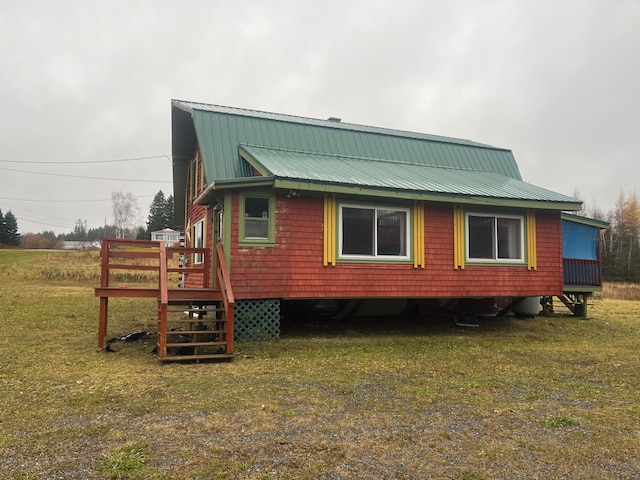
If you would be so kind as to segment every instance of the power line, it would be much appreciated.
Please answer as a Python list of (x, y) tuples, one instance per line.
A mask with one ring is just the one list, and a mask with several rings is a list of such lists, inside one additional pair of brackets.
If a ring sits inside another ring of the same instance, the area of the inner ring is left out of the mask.
[(97, 160), (75, 161), (49, 161), (27, 160), (16, 160), (0, 159), (0, 162), (5, 163), (37, 164), (86, 164), (109, 163), (139, 161), (161, 158), (165, 158), (170, 161), (170, 155), (153, 155), (155, 156), (137, 157), (118, 159)]
[(172, 183), (172, 181), (160, 180), (127, 179), (102, 177), (62, 174), (43, 172), (39, 172), (8, 168), (0, 167), (0, 171), (1, 170), (25, 173), (45, 175), (61, 177), (79, 178), (86, 179), (104, 180), (115, 181), (135, 182), (146, 183)]
[[(17, 201), (32, 202), (60, 203), (76, 203), (99, 202), (112, 201), (112, 198), (104, 199), (98, 199), (76, 200), (61, 200), (41, 199), (37, 199), (17, 198), (13, 198), (0, 196), (0, 199), (7, 200)], [(153, 197), (154, 195), (135, 196), (136, 199), (143, 198)]]
[(67, 225), (63, 225), (49, 221), (40, 217), (36, 216), (27, 215), (17, 211), (11, 211), (16, 217), (19, 223), (22, 221), (48, 226), (52, 226), (70, 229), (74, 228)]

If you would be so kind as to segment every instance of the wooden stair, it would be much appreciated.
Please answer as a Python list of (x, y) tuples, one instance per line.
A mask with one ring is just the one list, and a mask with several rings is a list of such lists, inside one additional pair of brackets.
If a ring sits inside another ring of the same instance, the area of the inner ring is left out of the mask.
[(188, 299), (170, 299), (165, 307), (159, 301), (158, 310), (158, 359), (163, 362), (178, 361), (202, 361), (227, 360), (233, 358), (233, 354), (227, 351), (227, 346), (229, 342), (229, 335), (234, 335), (228, 329), (227, 315), (219, 290), (211, 290), (212, 298)]
[[(215, 282), (210, 281), (212, 266), (210, 258), (211, 252), (204, 248), (166, 247), (164, 243), (111, 239), (104, 239), (101, 252), (102, 262), (101, 285), (95, 289), (94, 295), (100, 298), (100, 314), (98, 336), (98, 348), (104, 351), (108, 319), (108, 301), (110, 297), (138, 298), (158, 298), (158, 330), (157, 353), (160, 361), (201, 361), (228, 360), (233, 358), (234, 338), (233, 322), (234, 298), (227, 272), (222, 246), (218, 244), (215, 249)], [(158, 287), (110, 287), (109, 272), (114, 269), (153, 270), (158, 271)], [(194, 275), (201, 280), (197, 288), (169, 288), (168, 281), (168, 272)], [(169, 267), (169, 260), (176, 255), (188, 258), (196, 254), (203, 256), (202, 262), (192, 266)], [(136, 264), (140, 259), (157, 259), (156, 265)], [(110, 259), (115, 259), (120, 263), (112, 263)], [(123, 263), (131, 260), (135, 263)]]

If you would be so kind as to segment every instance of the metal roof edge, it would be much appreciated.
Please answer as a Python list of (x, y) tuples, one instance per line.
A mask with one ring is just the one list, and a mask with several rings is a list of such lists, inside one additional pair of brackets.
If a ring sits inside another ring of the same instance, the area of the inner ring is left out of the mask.
[(537, 210), (552, 210), (557, 211), (570, 210), (578, 206), (568, 202), (556, 202), (545, 200), (534, 200), (488, 197), (430, 192), (407, 191), (370, 187), (365, 187), (346, 184), (332, 184), (308, 181), (283, 180), (275, 178), (273, 184), (274, 188), (286, 190), (294, 190), (367, 196), (382, 197), (393, 199), (419, 200), (440, 203), (449, 203), (503, 207), (526, 208)]
[(591, 226), (604, 229), (609, 228), (610, 222), (605, 221), (588, 217), (581, 216), (576, 214), (571, 214), (567, 212), (562, 212), (561, 217), (564, 220)]
[(229, 107), (220, 105), (173, 99), (171, 105), (193, 115), (194, 111), (249, 117), (267, 120), (301, 124), (313, 126), (354, 131), (427, 141), (500, 151), (513, 153), (511, 149), (495, 146), (466, 139), (396, 129), (329, 120), (271, 112), (259, 110), (235, 107)]
[(214, 192), (236, 189), (240, 189), (262, 187), (272, 187), (274, 184), (274, 177), (268, 176), (259, 176), (257, 177), (246, 177), (235, 179), (231, 179), (217, 180), (209, 184), (199, 196), (194, 201), (195, 204), (202, 205), (209, 203), (209, 199), (216, 193)]

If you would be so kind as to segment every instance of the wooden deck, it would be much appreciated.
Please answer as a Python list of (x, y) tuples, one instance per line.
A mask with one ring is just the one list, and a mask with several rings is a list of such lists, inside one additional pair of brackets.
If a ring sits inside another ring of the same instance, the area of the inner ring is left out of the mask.
[[(105, 350), (105, 339), (107, 335), (109, 298), (156, 298), (158, 302), (158, 357), (161, 361), (208, 360), (225, 360), (233, 357), (233, 316), (234, 298), (227, 273), (226, 265), (221, 245), (217, 245), (216, 256), (215, 282), (211, 278), (212, 264), (210, 252), (203, 248), (167, 247), (161, 242), (112, 239), (103, 239), (101, 255), (101, 285), (94, 290), (94, 295), (100, 299), (98, 338), (98, 349)], [(157, 272), (158, 287), (148, 287), (112, 286), (110, 276), (112, 270), (144, 270)], [(169, 288), (169, 272), (196, 276), (200, 281), (200, 288)], [(197, 254), (203, 257), (202, 263), (190, 265), (190, 259)], [(176, 254), (180, 258), (178, 267), (169, 265), (175, 263)], [(179, 317), (186, 312), (187, 318)]]

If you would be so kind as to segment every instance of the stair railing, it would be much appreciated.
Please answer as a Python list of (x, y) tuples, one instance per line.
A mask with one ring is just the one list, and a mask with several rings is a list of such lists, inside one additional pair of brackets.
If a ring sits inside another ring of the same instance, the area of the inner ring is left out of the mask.
[(226, 354), (230, 355), (233, 354), (234, 344), (234, 308), (235, 300), (228, 272), (222, 244), (216, 244), (215, 250), (216, 252), (216, 280), (217, 286), (220, 290), (222, 295), (226, 316), (227, 333)]
[(163, 359), (166, 355), (167, 331), (168, 295), (168, 263), (166, 246), (164, 242), (160, 242), (159, 255), (159, 290), (160, 295), (158, 309), (159, 320), (158, 339), (158, 357)]

